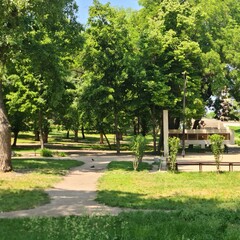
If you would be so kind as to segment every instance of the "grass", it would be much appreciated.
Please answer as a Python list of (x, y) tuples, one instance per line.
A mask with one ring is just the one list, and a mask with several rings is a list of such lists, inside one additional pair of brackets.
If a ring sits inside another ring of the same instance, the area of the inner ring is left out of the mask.
[[(66, 133), (62, 131), (58, 131), (54, 130), (49, 135), (48, 144), (46, 144), (46, 148), (52, 149), (54, 153), (54, 151), (62, 150), (63, 152), (65, 149), (72, 150), (83, 150), (87, 149), (98, 150), (109, 150), (109, 146), (104, 138), (104, 144), (99, 143), (100, 138), (99, 134), (95, 133), (85, 133), (85, 139), (83, 139), (79, 135), (79, 141), (74, 143), (74, 136), (72, 135), (67, 140)], [(19, 137), (17, 141), (17, 146), (13, 148), (14, 152), (20, 155), (25, 153), (38, 154), (40, 153), (40, 146), (38, 141), (34, 141), (34, 137), (33, 133), (29, 132), (24, 132), (20, 134), (19, 133)], [(124, 136), (121, 142), (121, 150), (123, 151), (130, 150), (130, 146), (132, 139), (132, 135)], [(110, 142), (112, 150), (116, 150), (115, 135), (113, 134), (106, 134)], [(152, 135), (145, 136), (149, 144), (147, 147), (146, 152), (153, 152), (152, 143)]]
[(49, 196), (43, 191), (47, 188), (52, 187), (54, 183), (58, 182), (62, 176), (66, 174), (70, 168), (81, 165), (83, 163), (72, 160), (56, 160), (34, 159), (16, 159), (12, 161), (14, 172), (8, 173), (0, 173), (0, 212), (17, 210), (26, 209), (32, 208), (49, 202)]
[(124, 213), (117, 216), (110, 216), (76, 217), (72, 216), (68, 217), (52, 218), (34, 218), (12, 219), (0, 219), (0, 236), (1, 240), (11, 240), (15, 239), (22, 240), (34, 239), (38, 240), (56, 240), (60, 239), (67, 240), (83, 240), (87, 239), (92, 240), (105, 240), (109, 239), (130, 240), (202, 240), (240, 240), (239, 232), (240, 224), (240, 211), (222, 211), (207, 213), (209, 212), (195, 212), (187, 211), (167, 212), (150, 212), (152, 213), (140, 212)]
[[(166, 173), (149, 173), (150, 165), (141, 163), (139, 171), (132, 171), (132, 162), (111, 162), (108, 167), (108, 171), (102, 178), (99, 186), (101, 190), (98, 195), (102, 197), (102, 201), (108, 204), (115, 200), (114, 205), (119, 206), (141, 208), (149, 209), (146, 211), (125, 212), (116, 216), (71, 216), (65, 217), (4, 219), (0, 219), (0, 240), (12, 240), (16, 239), (21, 240), (35, 239), (56, 240), (60, 239), (83, 240), (87, 239), (92, 240), (118, 239), (124, 240), (240, 240), (240, 236), (239, 232), (240, 226), (239, 183), (240, 173), (236, 172), (219, 174), (213, 173), (182, 173), (178, 174)], [(46, 163), (43, 161), (30, 162), (33, 160), (24, 160), (23, 164), (17, 159), (15, 165), (19, 172), (25, 172), (36, 170), (38, 174), (49, 174), (53, 172), (60, 176), (65, 173), (65, 168), (61, 168), (61, 161)]]
[(179, 210), (188, 209), (212, 209), (216, 208), (225, 209), (237, 210), (240, 203), (240, 172), (225, 172), (221, 174), (216, 174), (215, 172), (191, 173), (180, 173), (176, 174), (170, 173), (149, 173), (146, 169), (138, 172), (130, 171), (131, 162), (112, 162), (109, 167), (109, 171), (100, 179), (97, 200), (102, 203), (112, 206), (116, 206), (128, 208), (143, 209)]

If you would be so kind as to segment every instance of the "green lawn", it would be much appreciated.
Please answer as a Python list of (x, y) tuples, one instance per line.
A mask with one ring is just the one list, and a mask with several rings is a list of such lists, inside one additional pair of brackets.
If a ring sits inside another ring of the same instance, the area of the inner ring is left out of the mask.
[(16, 159), (12, 161), (14, 169), (14, 172), (6, 173), (0, 173), (0, 212), (18, 210), (32, 208), (36, 206), (44, 204), (49, 202), (49, 197), (44, 191), (44, 189), (51, 187), (62, 178), (62, 176), (66, 174), (70, 168), (81, 165), (83, 163), (78, 161), (70, 160), (57, 160), (35, 159)]
[[(82, 138), (80, 134), (78, 142), (74, 142), (74, 138), (73, 133), (67, 140), (66, 136), (66, 132), (62, 131), (58, 131), (54, 130), (49, 134), (48, 143), (45, 148), (49, 148), (53, 150), (53, 153), (58, 151), (71, 150), (82, 150), (86, 149), (99, 150), (110, 150), (106, 140), (104, 138), (104, 144), (99, 143), (100, 139), (100, 135), (97, 133), (85, 133), (85, 139)], [(17, 141), (17, 146), (13, 148), (13, 151), (20, 156), (24, 154), (24, 153), (39, 154), (40, 150), (40, 144), (38, 141), (34, 141), (34, 137), (33, 133), (29, 132), (26, 132), (19, 134), (19, 137)], [(126, 136), (124, 134), (121, 144), (121, 149), (122, 151), (126, 150), (130, 150), (130, 146), (133, 136), (130, 135)], [(114, 134), (107, 134), (108, 139), (110, 142), (112, 150), (116, 150), (116, 143)], [(152, 135), (146, 136), (148, 144), (146, 151), (151, 152), (153, 151), (152, 142)]]
[(193, 173), (159, 173), (161, 172), (149, 173), (146, 169), (138, 172), (130, 171), (132, 163), (128, 162), (112, 162), (109, 166), (109, 171), (100, 179), (98, 196), (97, 198), (99, 202), (112, 206), (117, 206), (129, 208), (142, 209), (180, 210), (189, 209), (195, 210), (198, 209), (207, 209), (211, 210), (216, 209), (225, 209), (238, 210), (240, 203), (240, 172), (225, 172), (221, 174), (218, 174), (214, 172)]
[[(112, 205), (145, 209), (145, 211), (133, 211), (122, 213), (117, 216), (93, 216), (45, 218), (0, 219), (0, 240), (26, 240), (30, 239), (59, 240), (57, 239), (70, 240), (109, 240), (107, 239), (131, 240), (240, 240), (240, 205), (239, 203), (240, 173), (236, 172), (219, 174), (213, 173), (182, 173), (178, 174), (166, 173), (149, 173), (150, 166), (142, 163), (138, 172), (132, 171), (132, 163), (128, 162), (112, 162), (109, 166), (108, 172), (102, 177), (99, 185), (100, 191), (98, 197), (102, 202)], [(65, 173), (65, 168), (60, 167), (61, 163), (66, 161), (50, 162), (40, 161), (34, 162), (26, 161), (22, 164), (18, 159), (15, 165), (20, 172), (36, 171), (36, 174), (53, 174), (58, 177)], [(14, 187), (17, 179), (9, 189)], [(55, 166), (50, 167), (50, 163)]]

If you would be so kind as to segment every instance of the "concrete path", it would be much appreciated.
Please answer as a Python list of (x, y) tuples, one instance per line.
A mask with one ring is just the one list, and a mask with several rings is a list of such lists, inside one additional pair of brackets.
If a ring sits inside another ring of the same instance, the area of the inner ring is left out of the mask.
[[(0, 218), (30, 217), (41, 216), (57, 216), (80, 215), (100, 215), (107, 214), (116, 215), (125, 210), (123, 209), (110, 207), (100, 204), (95, 201), (97, 193), (97, 182), (104, 172), (108, 163), (112, 161), (131, 161), (134, 157), (130, 155), (116, 155), (109, 153), (92, 153), (90, 152), (83, 155), (76, 154), (72, 154), (72, 158), (84, 162), (85, 164), (79, 167), (75, 168), (57, 184), (53, 188), (46, 191), (49, 195), (51, 199), (50, 203), (33, 209), (9, 212), (5, 213), (0, 213)], [(183, 159), (180, 155), (177, 161), (214, 161), (213, 155), (208, 153), (209, 154), (197, 154), (187, 155)], [(224, 154), (224, 161), (240, 161), (240, 153)], [(180, 171), (198, 171), (198, 166), (188, 166), (186, 167), (181, 167)], [(154, 156), (148, 156), (143, 159), (149, 161), (153, 161)], [(205, 169), (212, 171), (216, 169), (213, 165), (212, 169)], [(94, 168), (90, 167), (94, 164)]]
[[(64, 177), (62, 181), (57, 184), (53, 188), (46, 191), (49, 194), (51, 201), (50, 203), (33, 209), (9, 212), (4, 213), (0, 213), (0, 218), (28, 217), (35, 216), (56, 216), (79, 215), (95, 215), (110, 214), (115, 215), (122, 211), (120, 208), (116, 208), (108, 207), (104, 205), (100, 204), (95, 201), (97, 192), (96, 191), (98, 178), (101, 177), (108, 163), (114, 160), (115, 161), (131, 160), (133, 156), (127, 155), (118, 155), (120, 156), (105, 154), (92, 155), (90, 152), (88, 155), (76, 157), (71, 158), (84, 162), (85, 164), (79, 167), (74, 168), (68, 175)], [(94, 169), (90, 167), (94, 165)], [(94, 162), (91, 160), (94, 159)]]

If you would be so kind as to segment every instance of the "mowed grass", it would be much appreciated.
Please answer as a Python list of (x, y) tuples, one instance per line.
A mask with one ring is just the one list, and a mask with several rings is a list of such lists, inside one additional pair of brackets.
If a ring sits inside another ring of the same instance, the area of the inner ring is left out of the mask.
[(35, 159), (16, 159), (12, 161), (13, 165), (14, 171), (9, 173), (0, 173), (0, 212), (11, 211), (16, 210), (27, 209), (44, 204), (49, 202), (49, 197), (44, 191), (44, 189), (52, 187), (54, 183), (60, 181), (63, 175), (64, 175), (68, 172), (70, 168), (78, 166), (82, 164), (82, 162), (71, 160), (57, 160)]
[(240, 205), (240, 172), (226, 172), (219, 174), (212, 172), (192, 173), (163, 173), (159, 172), (151, 173), (147, 170), (137, 171), (139, 172), (130, 171), (132, 163), (130, 162), (113, 162), (109, 165), (109, 169), (99, 181), (97, 201), (112, 206), (117, 206), (126, 208), (145, 209), (175, 210), (192, 209), (226, 209), (237, 210)]

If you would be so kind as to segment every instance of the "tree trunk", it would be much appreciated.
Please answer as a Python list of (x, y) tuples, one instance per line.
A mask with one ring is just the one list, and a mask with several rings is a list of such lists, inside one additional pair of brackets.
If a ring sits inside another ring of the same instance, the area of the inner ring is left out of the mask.
[(84, 126), (81, 127), (82, 139), (85, 139)]
[(114, 112), (114, 122), (115, 128), (116, 144), (116, 150), (118, 155), (120, 152), (120, 140), (119, 136), (120, 132), (119, 134), (118, 118), (118, 114), (116, 110)]
[(78, 142), (78, 129), (75, 129), (74, 132), (74, 142)]
[(69, 138), (69, 130), (67, 130), (66, 137), (68, 140)]
[(48, 132), (43, 132), (43, 139), (44, 143), (48, 143), (48, 134), (49, 136)]
[(140, 117), (138, 115), (137, 120), (137, 133), (139, 136), (140, 132)]
[(2, 80), (0, 78), (0, 171), (7, 172), (12, 170), (11, 157), (11, 128), (7, 117), (5, 108), (3, 100), (2, 84)]
[(12, 146), (12, 147), (16, 147), (18, 135), (19, 133), (19, 131), (15, 131), (13, 132), (14, 136), (14, 140)]
[(40, 142), (40, 148), (43, 149), (44, 149), (44, 138), (43, 134), (44, 136), (43, 129), (43, 117), (41, 109), (39, 112), (39, 128)]
[(100, 144), (104, 144), (103, 135), (102, 131), (101, 133), (100, 131)]
[(137, 122), (133, 121), (133, 131), (134, 135), (137, 135), (137, 128), (136, 123)]
[(163, 125), (163, 120), (161, 116), (161, 119), (159, 121), (159, 129), (161, 129), (159, 138), (158, 149), (158, 154), (162, 153), (160, 152), (164, 150), (164, 138), (163, 134), (164, 135), (163, 133), (164, 129), (163, 131), (164, 126)]
[(108, 138), (107, 137), (104, 131), (103, 130), (103, 134), (106, 140), (110, 150), (112, 149), (111, 146), (111, 145)]
[(35, 130), (34, 133), (35, 137), (34, 140), (36, 141), (40, 141), (40, 132), (37, 130)]
[(153, 140), (154, 152), (156, 155), (157, 151), (157, 140), (156, 125), (156, 114), (155, 107), (154, 105), (151, 109), (152, 121), (152, 126), (153, 136)]

